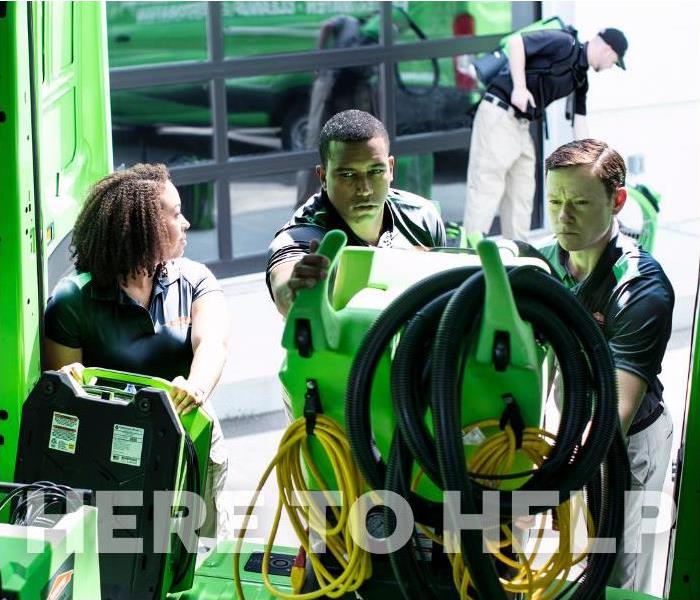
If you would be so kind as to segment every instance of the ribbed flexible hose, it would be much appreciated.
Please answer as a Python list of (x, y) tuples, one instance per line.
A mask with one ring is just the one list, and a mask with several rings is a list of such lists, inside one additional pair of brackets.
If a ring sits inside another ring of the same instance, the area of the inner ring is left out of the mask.
[[(465, 336), (473, 335), (483, 306), (484, 276), (474, 268), (464, 267), (435, 275), (411, 287), (378, 317), (359, 349), (350, 375), (346, 403), (346, 422), (353, 455), (369, 484), (403, 493), (415, 509), (417, 521), (432, 525), (442, 517), (439, 504), (412, 493), (406, 485), (413, 460), (405, 455), (407, 449), (439, 488), (462, 491), (462, 513), (480, 513), (482, 486), (472, 481), (465, 467), (461, 433), (461, 383), (463, 379)], [(559, 489), (564, 497), (585, 486), (596, 488), (598, 536), (620, 538), (622, 530), (621, 506), (629, 476), (617, 423), (617, 403), (614, 371), (608, 345), (588, 312), (563, 286), (537, 269), (526, 267), (510, 270), (509, 277), (519, 311), (550, 344), (558, 358), (564, 384), (564, 400), (557, 442), (542, 467), (530, 473), (530, 480), (520, 489), (535, 490)], [(370, 419), (370, 392), (375, 369), (390, 340), (406, 325), (392, 366), (392, 394), (400, 435), (395, 435), (388, 472), (384, 462), (373, 455)], [(481, 553), (481, 533), (462, 531), (462, 553), (481, 599), (504, 598), (491, 559)], [(615, 555), (593, 554), (574, 597), (588, 598), (602, 590), (613, 564)], [(415, 590), (425, 586), (411, 552), (404, 547), (390, 557), (405, 598), (415, 597)], [(431, 392), (435, 441), (424, 424), (427, 407), (424, 366), (431, 370)], [(512, 504), (510, 493), (501, 493), (502, 514), (509, 515)], [(592, 424), (585, 442), (581, 439), (589, 418)], [(598, 486), (594, 482), (600, 475), (602, 462), (604, 475)]]

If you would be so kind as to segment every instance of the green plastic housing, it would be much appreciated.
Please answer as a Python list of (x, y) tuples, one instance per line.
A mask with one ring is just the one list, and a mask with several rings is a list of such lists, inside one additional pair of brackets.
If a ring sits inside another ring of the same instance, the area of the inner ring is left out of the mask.
[(3, 297), (0, 307), (0, 346), (3, 350), (0, 366), (0, 408), (8, 413), (0, 420), (0, 480), (12, 481), (22, 405), (41, 375), (40, 336), (42, 315), (52, 275), (59, 276), (66, 269), (68, 237), (89, 186), (111, 170), (112, 160), (106, 43), (105, 2), (3, 2), (3, 14), (0, 20), (0, 105), (0, 154), (2, 158), (2, 218), (0, 222), (0, 285)]
[[(71, 598), (75, 600), (100, 600), (100, 575), (97, 548), (97, 508), (82, 505), (77, 511), (65, 515), (51, 528), (0, 524), (0, 570), (3, 593), (18, 600), (42, 600), (46, 598)], [(62, 587), (64, 594), (59, 593)]]
[[(225, 540), (220, 542), (205, 558), (196, 572), (192, 589), (178, 594), (169, 594), (169, 600), (228, 600), (237, 599), (233, 578), (233, 554), (235, 547), (235, 540)], [(246, 600), (271, 600), (275, 598), (264, 586), (261, 573), (251, 565), (251, 555), (263, 553), (264, 545), (243, 543), (240, 556), (240, 576)], [(272, 585), (288, 594), (292, 594), (291, 576), (282, 574), (270, 574), (269, 578)], [(272, 551), (278, 555), (285, 555), (278, 558), (286, 563), (291, 563), (297, 553), (297, 549), (277, 545)]]
[[(541, 261), (531, 258), (516, 258), (507, 247), (499, 252), (493, 242), (484, 242), (479, 246), (482, 257), (466, 253), (425, 252), (345, 246), (346, 238), (341, 231), (332, 231), (325, 236), (318, 251), (331, 260), (331, 276), (313, 288), (300, 291), (287, 319), (282, 342), (287, 353), (279, 375), (294, 418), (303, 415), (307, 379), (316, 380), (323, 412), (345, 427), (345, 396), (352, 363), (365, 335), (376, 318), (394, 299), (414, 283), (438, 271), (471, 265), (477, 267), (485, 260), (488, 301), (477, 343), (469, 353), (467, 375), (469, 384), (463, 386), (462, 408), (465, 425), (481, 419), (500, 417), (504, 407), (502, 394), (511, 393), (517, 398), (528, 426), (540, 426), (542, 413), (542, 352), (535, 343), (530, 325), (519, 318), (502, 265), (533, 265), (547, 269)], [(395, 425), (390, 389), (391, 351), (386, 351), (377, 368), (371, 394), (371, 421), (376, 445), (383, 456), (387, 457)], [(505, 372), (497, 374), (491, 360), (491, 351), (496, 330), (510, 333), (511, 361)], [(327, 483), (334, 483), (330, 467), (316, 444), (316, 440), (310, 438), (312, 456)], [(441, 492), (424, 476), (417, 491), (434, 499), (441, 499)], [(298, 347), (299, 331), (309, 331), (312, 351), (308, 357)], [(426, 418), (428, 428), (432, 431), (432, 421), (429, 412)]]
[[(129, 384), (139, 388), (154, 388), (170, 394), (172, 387), (169, 381), (161, 378), (101, 368), (89, 367), (83, 371), (83, 389), (88, 393), (102, 394), (108, 391), (119, 397), (133, 397), (136, 392), (126, 392), (121, 384)], [(202, 497), (206, 492), (208, 459), (210, 451), (213, 421), (203, 408), (199, 407), (184, 415), (178, 415), (182, 430), (188, 434), (195, 447)], [(190, 565), (187, 574), (175, 588), (171, 585), (177, 565), (170, 561), (164, 575), (166, 583), (164, 589), (178, 591), (189, 588), (195, 571), (194, 563)], [(181, 464), (174, 487), (177, 491), (173, 506), (177, 506), (179, 495), (186, 487), (186, 465), (184, 455), (184, 435), (179, 451)], [(105, 384), (95, 385), (96, 380), (104, 380)], [(113, 386), (106, 385), (112, 381)]]

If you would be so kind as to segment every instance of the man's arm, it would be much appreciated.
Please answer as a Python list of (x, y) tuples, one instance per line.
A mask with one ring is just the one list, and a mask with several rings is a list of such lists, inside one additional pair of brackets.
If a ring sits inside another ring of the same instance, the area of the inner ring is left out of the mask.
[(289, 311), (299, 289), (314, 287), (318, 282), (326, 277), (329, 264), (326, 257), (315, 253), (319, 246), (318, 240), (311, 240), (309, 248), (310, 252), (299, 259), (282, 262), (271, 269), (270, 274), (271, 291), (278, 311), (286, 318)]
[(616, 369), (616, 374), (618, 390), (618, 410), (622, 432), (626, 435), (630, 427), (639, 408), (647, 388), (647, 383), (641, 377), (623, 369)]
[(536, 104), (533, 96), (527, 88), (525, 72), (526, 58), (523, 39), (521, 35), (513, 35), (508, 42), (508, 59), (511, 76), (513, 84), (513, 91), (511, 95), (511, 104), (519, 109), (523, 113), (527, 112), (528, 101), (534, 107)]
[(293, 302), (293, 296), (292, 291), (288, 284), (293, 275), (294, 268), (301, 259), (294, 261), (290, 260), (282, 263), (274, 267), (270, 272), (270, 285), (273, 298), (278, 311), (285, 319)]
[(635, 417), (649, 382), (653, 382), (660, 370), (662, 361), (671, 332), (674, 297), (670, 284), (665, 278), (648, 276), (639, 278), (617, 290), (614, 300), (618, 307), (606, 315), (606, 328), (615, 333), (608, 341), (616, 367), (616, 376), (618, 388), (619, 413), (622, 432), (626, 434)]

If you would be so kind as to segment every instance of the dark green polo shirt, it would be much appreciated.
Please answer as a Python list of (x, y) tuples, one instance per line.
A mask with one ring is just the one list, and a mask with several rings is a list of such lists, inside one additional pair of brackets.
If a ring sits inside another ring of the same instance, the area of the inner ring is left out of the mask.
[(616, 367), (634, 374), (646, 381), (647, 390), (629, 431), (630, 435), (643, 429), (658, 416), (663, 388), (658, 378), (667, 344), (671, 334), (674, 291), (661, 266), (651, 255), (638, 247), (631, 239), (617, 232), (610, 240), (590, 275), (583, 281), (576, 281), (567, 266), (568, 253), (554, 240), (539, 248), (565, 286), (571, 290), (591, 312), (608, 342)]
[[(292, 260), (298, 260), (309, 251), (310, 242), (315, 239), (320, 241), (329, 230), (340, 229), (346, 233), (349, 246), (370, 246), (356, 235), (332, 205), (325, 191), (312, 197), (296, 211), (290, 220), (278, 230), (269, 248), (266, 280), (271, 296), (270, 273), (276, 265)], [(390, 188), (385, 205), (382, 230), (377, 246), (406, 249), (439, 247), (446, 244), (445, 228), (438, 212), (432, 202), (412, 193), (396, 189)]]
[(83, 351), (83, 362), (86, 366), (107, 368), (161, 377), (170, 380), (178, 376), (188, 377), (193, 356), (191, 337), (193, 302), (208, 293), (223, 293), (220, 285), (208, 268), (201, 264), (186, 258), (179, 258), (167, 263), (166, 267), (156, 274), (151, 298), (147, 308), (140, 305), (126, 294), (116, 282), (108, 287), (96, 286), (89, 273), (68, 276), (59, 282), (48, 302), (45, 314), (45, 335), (54, 342)]

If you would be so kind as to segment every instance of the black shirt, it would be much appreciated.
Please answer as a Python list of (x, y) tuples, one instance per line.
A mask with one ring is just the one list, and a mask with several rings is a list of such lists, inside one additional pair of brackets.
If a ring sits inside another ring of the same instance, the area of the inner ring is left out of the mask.
[[(324, 190), (312, 197), (294, 213), (293, 217), (278, 231), (269, 248), (266, 281), (271, 294), (270, 273), (276, 265), (292, 260), (297, 260), (307, 253), (312, 239), (321, 240), (329, 230), (339, 229), (345, 232), (348, 238), (348, 246), (366, 246), (370, 245), (355, 234), (332, 205)], [(411, 193), (390, 188), (385, 205), (382, 230), (377, 246), (409, 249), (417, 247), (424, 248), (444, 246), (446, 242), (444, 226), (436, 208), (430, 201)]]
[(143, 307), (126, 294), (117, 282), (107, 287), (96, 286), (88, 272), (64, 278), (57, 285), (48, 302), (45, 314), (45, 334), (51, 340), (68, 347), (82, 348), (83, 362), (86, 366), (107, 368), (155, 376), (171, 380), (178, 376), (188, 377), (193, 357), (191, 339), (192, 317), (192, 303), (209, 292), (223, 293), (218, 281), (204, 265), (185, 258), (179, 258), (167, 263), (166, 268), (156, 274), (148, 308)]
[(655, 413), (662, 398), (663, 387), (658, 378), (667, 344), (671, 334), (674, 293), (670, 282), (658, 262), (623, 234), (617, 234), (611, 239), (590, 275), (578, 283), (567, 268), (568, 253), (555, 241), (539, 249), (563, 282), (587, 307), (601, 327), (612, 353), (616, 368), (631, 372), (647, 382), (647, 390), (629, 431), (630, 435), (643, 429), (643, 424)]
[[(544, 109), (555, 100), (574, 93), (574, 114), (586, 115), (586, 96), (588, 89), (587, 71), (589, 67), (586, 54), (587, 45), (579, 43), (570, 33), (560, 30), (540, 30), (522, 34), (525, 53), (526, 85), (538, 105), (534, 108), (530, 106), (526, 116), (531, 119), (538, 119), (542, 117)], [(513, 84), (511, 74), (507, 72), (494, 78), (487, 91), (510, 105)], [(540, 70), (553, 72), (545, 73), (530, 72)], [(519, 116), (524, 115), (515, 109)]]

